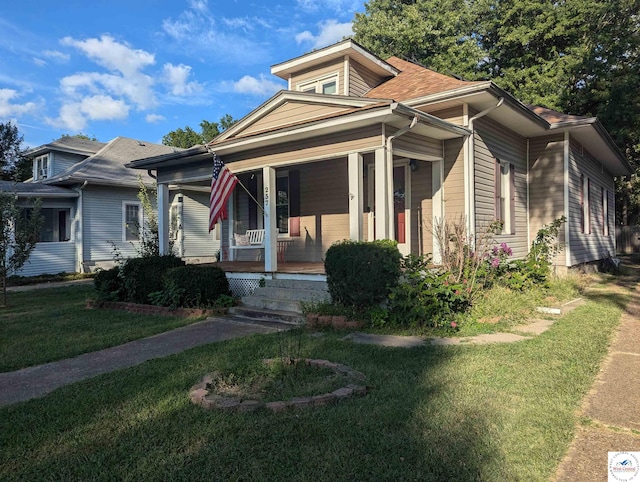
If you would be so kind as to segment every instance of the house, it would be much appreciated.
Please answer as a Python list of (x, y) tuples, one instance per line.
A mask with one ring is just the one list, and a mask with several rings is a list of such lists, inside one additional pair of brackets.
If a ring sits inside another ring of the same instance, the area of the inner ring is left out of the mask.
[[(478, 232), (494, 219), (503, 221), (503, 231), (496, 239), (509, 245), (517, 258), (526, 255), (539, 227), (564, 215), (568, 219), (559, 238), (565, 248), (555, 261), (560, 270), (597, 260), (615, 252), (614, 221), (614, 177), (631, 173), (630, 166), (597, 119), (565, 115), (540, 107), (526, 105), (490, 81), (466, 81), (444, 75), (396, 57), (382, 60), (350, 39), (273, 66), (271, 72), (289, 84), (207, 145), (135, 161), (127, 166), (156, 172), (161, 193), (177, 182), (202, 187), (211, 182), (212, 152), (217, 153), (246, 189), (236, 188), (228, 203), (229, 219), (221, 223), (223, 259), (248, 262), (259, 258), (262, 275), (272, 276), (297, 263), (320, 263), (329, 245), (340, 240), (395, 239), (401, 252), (439, 256), (433, 226), (442, 219), (463, 219), (469, 233)], [(254, 229), (264, 229), (264, 253), (235, 249), (235, 235)], [(159, 206), (162, 241), (167, 246), (169, 205), (167, 200)], [(261, 202), (251, 201), (250, 193)]]
[[(143, 208), (138, 197), (140, 179), (151, 189), (156, 181), (146, 172), (137, 172), (125, 167), (126, 163), (139, 159), (174, 152), (176, 148), (119, 137), (107, 143), (92, 141), (73, 136), (65, 136), (51, 143), (29, 150), (26, 154), (33, 158), (33, 179), (20, 183), (0, 182), (0, 191), (14, 193), (27, 204), (28, 198), (40, 198), (42, 202), (43, 225), (38, 242), (27, 263), (17, 275), (29, 276), (45, 273), (72, 272), (87, 272), (102, 266), (111, 266), (117, 251), (124, 258), (137, 256), (136, 247), (140, 245), (141, 229), (144, 225)], [(175, 252), (189, 261), (200, 261), (213, 258), (219, 248), (215, 232), (209, 234), (206, 218), (208, 211), (208, 192), (195, 187), (185, 190), (180, 185), (171, 185), (172, 233)]]

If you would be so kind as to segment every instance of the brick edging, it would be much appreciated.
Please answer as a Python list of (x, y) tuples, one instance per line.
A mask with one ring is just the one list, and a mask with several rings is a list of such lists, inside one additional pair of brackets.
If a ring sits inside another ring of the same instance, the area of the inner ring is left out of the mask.
[(320, 315), (316, 313), (308, 313), (306, 316), (306, 323), (308, 327), (313, 328), (330, 327), (336, 329), (347, 329), (362, 328), (365, 323), (358, 321), (349, 321), (346, 316), (328, 315)]
[(124, 302), (93, 300), (86, 300), (86, 309), (107, 309), (125, 311), (130, 313), (171, 316), (190, 317), (210, 316), (224, 314), (227, 309), (208, 309), (186, 308), (175, 308), (153, 305)]
[[(364, 396), (367, 392), (366, 385), (351, 383), (332, 392), (306, 397), (295, 397), (290, 400), (283, 401), (263, 402), (258, 400), (242, 399), (227, 397), (208, 398), (209, 392), (208, 386), (212, 383), (213, 379), (211, 375), (205, 375), (200, 382), (192, 387), (189, 392), (189, 399), (195, 404), (207, 409), (216, 409), (231, 412), (252, 412), (263, 408), (275, 413), (285, 412), (289, 410), (304, 409), (332, 404), (353, 396)], [(294, 359), (295, 363), (303, 360), (306, 365), (322, 368), (329, 368), (335, 372), (353, 380), (363, 382), (366, 378), (364, 374), (344, 365), (320, 359)], [(271, 363), (275, 359), (267, 359), (264, 363)]]

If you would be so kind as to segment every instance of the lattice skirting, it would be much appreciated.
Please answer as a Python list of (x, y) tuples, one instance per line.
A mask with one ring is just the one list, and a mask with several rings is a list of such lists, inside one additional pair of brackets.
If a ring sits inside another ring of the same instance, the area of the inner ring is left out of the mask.
[(252, 295), (256, 288), (260, 287), (261, 280), (267, 279), (264, 275), (247, 273), (226, 273), (228, 280), (230, 289), (234, 297), (240, 297)]

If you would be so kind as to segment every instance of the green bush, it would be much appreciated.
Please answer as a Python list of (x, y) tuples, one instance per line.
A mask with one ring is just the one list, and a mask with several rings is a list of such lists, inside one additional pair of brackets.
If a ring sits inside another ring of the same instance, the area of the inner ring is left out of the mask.
[(169, 269), (165, 277), (162, 292), (151, 294), (150, 299), (156, 304), (175, 307), (191, 307), (224, 306), (229, 304), (230, 291), (228, 281), (223, 270), (218, 267), (210, 266), (205, 267), (193, 265), (187, 265)]
[(164, 256), (153, 256), (129, 259), (121, 268), (121, 275), (123, 279), (124, 297), (127, 301), (137, 303), (150, 303), (151, 300), (149, 294), (155, 292), (162, 291), (164, 286), (164, 279), (166, 274), (169, 269), (181, 266), (185, 264), (180, 258), (170, 255)]
[(344, 241), (333, 244), (327, 251), (325, 259), (325, 267), (328, 286), (333, 302), (347, 306), (368, 307), (378, 304), (386, 300), (390, 290), (397, 285), (401, 270), (400, 264), (402, 256), (398, 250), (396, 241), (380, 240), (371, 242)]
[(123, 299), (124, 291), (123, 280), (120, 275), (120, 266), (115, 266), (115, 267), (107, 270), (101, 269), (96, 272), (94, 278), (94, 285), (100, 299), (112, 301), (119, 301)]

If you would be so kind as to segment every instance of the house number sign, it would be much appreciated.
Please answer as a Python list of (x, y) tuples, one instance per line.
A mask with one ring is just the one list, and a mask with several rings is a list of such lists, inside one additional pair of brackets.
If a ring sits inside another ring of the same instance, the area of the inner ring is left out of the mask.
[(266, 186), (264, 188), (264, 204), (266, 208), (269, 204), (269, 188), (270, 187)]

